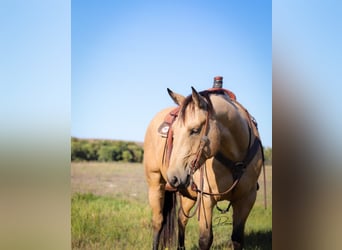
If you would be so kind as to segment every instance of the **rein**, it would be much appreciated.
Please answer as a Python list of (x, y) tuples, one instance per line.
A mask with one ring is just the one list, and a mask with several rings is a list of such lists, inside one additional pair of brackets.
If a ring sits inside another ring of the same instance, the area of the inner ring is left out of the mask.
[[(251, 145), (251, 133), (252, 135), (251, 126), (251, 118), (247, 110), (243, 108), (241, 104), (237, 103), (247, 112), (248, 117), (249, 139), (248, 146), (246, 151), (246, 155), (243, 161), (234, 162), (227, 158), (219, 151), (214, 158), (221, 162), (224, 166), (231, 167), (232, 169), (234, 181), (231, 187), (229, 187), (226, 191), (219, 193), (214, 193), (204, 192), (202, 188), (198, 189), (193, 182), (192, 190), (200, 193), (213, 196), (224, 195), (232, 191), (239, 181), (245, 169), (254, 157), (258, 150), (260, 145), (262, 149), (260, 138), (256, 137), (252, 146)], [(210, 112), (208, 111), (204, 128), (201, 132), (201, 140), (195, 157), (190, 166), (192, 174), (202, 166), (199, 163), (203, 150), (209, 141), (207, 134), (208, 134), (208, 128), (209, 122)], [(210, 106), (212, 107), (212, 103), (208, 95), (213, 92), (209, 90), (201, 92), (201, 95), (204, 96)], [(201, 175), (200, 179), (203, 183), (203, 173), (201, 170)], [(233, 101), (237, 102), (236, 100)]]
[(198, 169), (202, 166), (200, 165), (199, 164), (200, 158), (201, 158), (204, 147), (208, 144), (209, 140), (207, 135), (208, 131), (209, 117), (209, 113), (208, 113), (204, 127), (204, 128), (201, 132), (201, 138), (199, 146), (196, 154), (190, 165), (192, 174)]
[(172, 110), (166, 118), (165, 121), (168, 125), (169, 126), (167, 134), (167, 138), (165, 143), (163, 155), (162, 160), (163, 164), (167, 166), (168, 167), (173, 145), (173, 131), (171, 127), (173, 123), (177, 117), (179, 113), (180, 107), (176, 107), (176, 108)]
[[(225, 195), (226, 194), (233, 190), (238, 183), (245, 169), (254, 157), (257, 152), (257, 151), (261, 145), (261, 141), (256, 137), (252, 146), (249, 145), (245, 159), (241, 162), (235, 162), (235, 163), (226, 157), (221, 153), (220, 152), (215, 156), (215, 160), (216, 159), (224, 165), (229, 167), (232, 168), (234, 181), (233, 183), (226, 191), (217, 193), (212, 193), (203, 191), (203, 189), (198, 189), (196, 185), (193, 182), (192, 190), (199, 193), (208, 195), (213, 196)], [(203, 177), (204, 179), (202, 168), (201, 169), (201, 177), (200, 175), (201, 186), (203, 186), (202, 181), (203, 183)], [(204, 166), (205, 168), (205, 163)]]
[[(232, 191), (238, 183), (242, 174), (237, 178), (234, 177), (234, 181), (232, 185), (225, 191), (221, 193), (211, 193), (203, 191), (204, 181), (204, 173), (205, 163), (202, 165), (198, 164), (202, 155), (203, 150), (209, 141), (207, 134), (208, 134), (209, 120), (210, 115), (209, 108), (204, 127), (201, 132), (201, 140), (197, 151), (195, 157), (192, 161), (190, 165), (191, 171), (191, 176), (192, 180), (191, 189), (197, 193), (198, 193), (197, 197), (197, 201), (194, 209), (191, 215), (188, 215), (184, 212), (181, 201), (180, 206), (183, 213), (187, 218), (193, 217), (198, 210), (198, 220), (200, 219), (200, 215), (201, 203), (203, 206), (203, 195), (215, 196), (218, 195), (224, 195)], [(200, 168), (200, 188), (197, 187), (193, 180), (193, 175), (195, 171)], [(212, 107), (212, 104), (209, 97), (209, 90), (201, 93), (206, 99), (209, 105)], [(249, 126), (249, 138), (251, 135), (251, 130)], [(208, 227), (207, 218), (205, 218), (207, 227)], [(250, 143), (250, 138), (249, 139), (249, 145)], [(205, 93), (205, 95), (202, 94)]]
[[(214, 90), (210, 90), (199, 92), (206, 99), (207, 103), (211, 107), (208, 111), (205, 123), (203, 128), (201, 131), (201, 138), (195, 157), (190, 164), (191, 177), (192, 179), (191, 189), (198, 194), (195, 208), (191, 215), (186, 215), (180, 201), (180, 207), (184, 215), (188, 218), (193, 217), (198, 209), (198, 219), (199, 221), (201, 205), (203, 202), (203, 195), (216, 196), (220, 196), (225, 195), (232, 191), (237, 185), (243, 173), (248, 165), (253, 159), (259, 148), (261, 148), (263, 161), (264, 163), (263, 147), (260, 139), (256, 136), (252, 145), (251, 146), (252, 121), (257, 128), (257, 126), (253, 119), (245, 108), (233, 98), (231, 99), (246, 111), (248, 117), (249, 139), (246, 155), (243, 161), (234, 162), (229, 159), (219, 152), (215, 155), (215, 159), (222, 163), (223, 165), (232, 168), (234, 183), (223, 192), (215, 193), (207, 192), (203, 191), (204, 181), (204, 169), (206, 169), (205, 163), (201, 165), (199, 163), (202, 156), (203, 150), (209, 141), (208, 134), (209, 121), (211, 114), (209, 111), (212, 110), (212, 104), (208, 94), (220, 92), (216, 89)], [(165, 145), (163, 159), (163, 163), (168, 166), (171, 154), (173, 141), (173, 132), (170, 125)], [(199, 189), (193, 180), (193, 175), (197, 169), (200, 169), (200, 187)], [(170, 124), (174, 122), (178, 115), (180, 109), (178, 107), (170, 113), (171, 117)], [(264, 182), (266, 182), (265, 175), (265, 167), (263, 163), (264, 177)], [(266, 185), (264, 185), (264, 190), (266, 195)], [(265, 209), (266, 207), (266, 201), (265, 203)]]

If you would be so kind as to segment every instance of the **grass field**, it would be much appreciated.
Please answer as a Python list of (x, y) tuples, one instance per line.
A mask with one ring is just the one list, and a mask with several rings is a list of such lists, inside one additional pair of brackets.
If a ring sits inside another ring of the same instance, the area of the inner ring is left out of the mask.
[[(143, 164), (113, 163), (99, 163), (71, 163), (72, 206), (71, 210), (72, 238), (72, 249), (151, 249), (152, 241), (151, 218), (151, 211), (147, 199), (147, 187), (144, 177)], [(259, 182), (260, 186), (257, 201), (250, 215), (246, 225), (246, 244), (245, 249), (271, 249), (272, 235), (272, 167), (266, 167), (267, 179), (267, 195), (268, 207), (265, 211), (263, 204), (263, 178)], [(214, 241), (211, 249), (228, 249), (228, 240), (231, 234), (231, 211), (226, 214), (221, 214), (215, 209), (213, 220)], [(198, 231), (197, 220), (194, 216), (189, 222), (186, 233), (186, 249), (197, 249), (198, 241)], [(219, 202), (220, 207), (225, 207), (228, 202)]]

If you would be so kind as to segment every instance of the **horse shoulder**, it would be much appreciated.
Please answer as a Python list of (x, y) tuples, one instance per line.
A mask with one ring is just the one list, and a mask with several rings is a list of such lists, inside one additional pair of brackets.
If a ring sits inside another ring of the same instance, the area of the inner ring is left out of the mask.
[(174, 108), (170, 107), (162, 110), (156, 114), (150, 122), (146, 131), (144, 142), (144, 164), (146, 176), (155, 175), (160, 173), (162, 162), (162, 157), (165, 143), (165, 139), (158, 132), (158, 128), (164, 120), (168, 113)]

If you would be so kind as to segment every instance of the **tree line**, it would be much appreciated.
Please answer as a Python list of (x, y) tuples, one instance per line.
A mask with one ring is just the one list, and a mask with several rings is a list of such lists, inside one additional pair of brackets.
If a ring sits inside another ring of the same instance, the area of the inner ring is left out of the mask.
[(143, 147), (134, 142), (119, 141), (109, 140), (98, 140), (80, 139), (72, 137), (71, 140), (71, 161), (98, 161), (109, 162), (113, 161), (132, 162), (142, 162), (143, 158)]
[[(80, 139), (73, 137), (71, 139), (71, 161), (97, 161), (110, 162), (114, 161), (131, 162), (136, 162), (141, 163), (143, 160), (143, 153), (144, 155), (143, 147), (137, 143), (133, 142), (122, 141), (108, 140), (98, 140)], [(267, 146), (264, 150), (265, 164), (268, 165), (272, 165), (272, 148)]]

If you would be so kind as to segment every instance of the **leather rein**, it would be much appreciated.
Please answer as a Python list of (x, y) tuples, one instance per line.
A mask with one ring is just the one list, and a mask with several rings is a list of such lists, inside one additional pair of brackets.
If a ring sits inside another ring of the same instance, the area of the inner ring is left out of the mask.
[[(193, 191), (203, 194), (214, 196), (219, 196), (224, 195), (228, 193), (233, 190), (238, 183), (242, 175), (246, 168), (253, 159), (257, 152), (259, 148), (263, 149), (262, 148), (261, 140), (256, 136), (254, 140), (253, 145), (251, 145), (251, 128), (249, 125), (249, 141), (248, 146), (246, 151), (246, 155), (243, 161), (238, 161), (234, 162), (228, 158), (224, 156), (220, 151), (213, 157), (225, 166), (230, 168), (232, 171), (234, 181), (232, 185), (228, 189), (223, 192), (215, 193), (207, 192), (203, 191), (203, 182), (202, 184), (204, 178), (203, 167), (199, 170), (201, 171), (200, 176), (200, 187), (199, 189), (193, 181), (191, 187)], [(197, 169), (206, 164), (200, 165), (198, 164), (203, 150), (205, 146), (209, 140), (207, 136), (207, 130), (206, 132), (208, 126), (209, 114), (208, 114), (206, 123), (205, 128), (206, 133), (202, 136), (201, 141), (194, 160), (191, 163), (191, 171), (192, 175)], [(264, 163), (264, 157), (262, 152), (262, 158)]]
[[(215, 91), (202, 91), (200, 94), (205, 97), (207, 103), (210, 107), (208, 110), (205, 123), (200, 135), (201, 139), (194, 159), (190, 162), (191, 187), (192, 191), (196, 192), (198, 195), (197, 201), (194, 209), (191, 215), (187, 215), (184, 211), (181, 202), (180, 207), (184, 215), (189, 218), (193, 217), (198, 210), (198, 219), (199, 221), (201, 205), (200, 205), (203, 201), (203, 195), (216, 196), (220, 196), (225, 195), (234, 190), (238, 183), (243, 173), (258, 151), (261, 147), (263, 165), (264, 179), (264, 191), (266, 196), (266, 181), (263, 149), (261, 141), (257, 135), (255, 137), (252, 145), (252, 122), (257, 129), (257, 125), (253, 117), (249, 113), (235, 98), (231, 98), (233, 102), (239, 105), (247, 113), (248, 119), (249, 141), (245, 156), (243, 161), (238, 161), (234, 162), (219, 152), (214, 157), (215, 159), (225, 166), (231, 169), (234, 181), (231, 186), (227, 188), (224, 192), (214, 193), (210, 192), (206, 192), (203, 190), (204, 182), (204, 173), (206, 166), (205, 162), (201, 166), (199, 163), (202, 156), (203, 150), (209, 141), (208, 135), (209, 121), (211, 115), (212, 105), (209, 94), (217, 92)], [(177, 109), (172, 110), (167, 119), (167, 123), (170, 124), (164, 149), (163, 159), (163, 163), (168, 167), (173, 145), (173, 132), (171, 126), (176, 119), (180, 111), (180, 107), (175, 108)], [(193, 175), (197, 169), (200, 169), (200, 186), (199, 189), (193, 180)], [(225, 211), (221, 210), (221, 212), (228, 212), (231, 202)], [(265, 209), (267, 205), (265, 196)], [(171, 191), (178, 191), (177, 188)], [(205, 218), (206, 222), (207, 225), (207, 218)]]
[[(228, 193), (233, 190), (238, 183), (244, 171), (248, 165), (253, 159), (257, 152), (260, 147), (262, 148), (261, 140), (256, 136), (254, 140), (253, 145), (251, 145), (252, 123), (251, 121), (252, 119), (250, 115), (246, 109), (235, 99), (231, 99), (242, 108), (248, 114), (249, 141), (244, 160), (235, 162), (226, 157), (220, 152), (219, 152), (213, 157), (225, 166), (230, 168), (232, 170), (234, 182), (226, 191), (218, 193), (203, 192), (203, 171), (201, 167), (206, 164), (199, 165), (200, 159), (202, 155), (204, 147), (209, 143), (208, 133), (209, 121), (211, 114), (209, 111), (212, 110), (212, 104), (209, 95), (217, 91), (207, 91), (202, 91), (200, 94), (206, 99), (207, 103), (211, 108), (209, 108), (207, 114), (205, 123), (200, 135), (201, 139), (196, 153), (195, 154), (195, 158), (191, 161), (190, 166), (191, 176), (193, 176), (194, 172), (200, 168), (201, 168), (201, 178), (200, 176), (201, 183), (199, 189), (192, 180), (191, 189), (196, 192), (199, 193), (213, 196), (224, 195)], [(178, 115), (181, 107), (177, 107), (177, 108), (171, 111), (168, 118), (166, 119), (170, 126), (168, 131), (166, 143), (164, 149), (163, 159), (163, 163), (168, 166), (172, 150), (173, 142), (173, 131), (171, 127), (172, 123), (174, 122)], [(262, 151), (262, 158), (264, 163), (264, 157)]]
[[(252, 123), (252, 119), (250, 115), (246, 109), (234, 98), (233, 102), (237, 104), (247, 113), (248, 119), (248, 127), (249, 139), (248, 146), (246, 150), (246, 154), (244, 160), (240, 161), (234, 162), (225, 156), (219, 151), (214, 157), (225, 166), (231, 168), (232, 170), (234, 182), (226, 191), (219, 193), (212, 193), (204, 192), (202, 188), (198, 188), (192, 180), (192, 190), (201, 193), (209, 195), (223, 195), (228, 193), (234, 189), (241, 177), (244, 171), (248, 165), (253, 159), (260, 146), (262, 150), (261, 140), (256, 136), (254, 140), (253, 145), (251, 145), (252, 135)], [(203, 128), (201, 131), (201, 140), (198, 147), (197, 151), (195, 154), (195, 158), (191, 161), (190, 166), (191, 176), (203, 165), (198, 165), (203, 152), (203, 150), (209, 141), (208, 135), (209, 121), (211, 115), (212, 105), (209, 95), (216, 92), (216, 88), (215, 91), (207, 90), (209, 91), (202, 91), (200, 94), (206, 99), (207, 103), (210, 107), (207, 114), (205, 123)], [(176, 119), (180, 111), (180, 107), (175, 108), (177, 109), (172, 110), (166, 120), (170, 124), (164, 149), (163, 162), (168, 167), (171, 155), (173, 143), (173, 131), (171, 126)], [(264, 162), (264, 156), (262, 151), (262, 158)], [(201, 181), (203, 179), (201, 176)]]
[[(203, 190), (204, 182), (204, 172), (206, 168), (206, 164), (199, 165), (199, 162), (202, 155), (203, 150), (209, 141), (208, 134), (208, 129), (210, 116), (210, 112), (208, 111), (204, 127), (201, 132), (201, 140), (194, 159), (192, 160), (190, 165), (191, 171), (191, 189), (198, 194), (196, 203), (195, 208), (191, 214), (187, 215), (184, 210), (181, 202), (180, 207), (183, 213), (183, 215), (189, 218), (193, 217), (198, 210), (198, 221), (200, 218), (200, 211), (201, 207), (200, 205), (203, 201), (203, 195), (216, 196), (220, 196), (225, 195), (234, 190), (238, 183), (242, 175), (246, 168), (253, 159), (257, 152), (260, 147), (262, 151), (262, 146), (261, 141), (258, 137), (255, 137), (253, 144), (251, 146), (252, 134), (252, 127), (251, 117), (247, 110), (243, 108), (243, 106), (235, 100), (234, 101), (244, 109), (248, 116), (249, 141), (244, 160), (235, 162), (226, 157), (220, 152), (219, 152), (213, 157), (225, 166), (231, 168), (234, 180), (231, 186), (227, 188), (224, 192), (214, 193), (210, 192), (206, 192)], [(200, 187), (198, 187), (193, 180), (193, 173), (198, 169), (200, 169)], [(224, 210), (220, 209), (216, 204), (218, 210), (222, 213), (228, 212), (231, 205), (230, 202), (228, 208)], [(206, 99), (209, 105), (212, 105), (208, 95), (205, 95)], [(262, 158), (264, 163), (264, 157), (262, 152)], [(207, 226), (207, 218), (205, 218), (206, 224)], [(256, 123), (253, 124), (257, 127)], [(265, 181), (265, 174), (264, 179)], [(266, 201), (265, 206), (266, 208)]]

